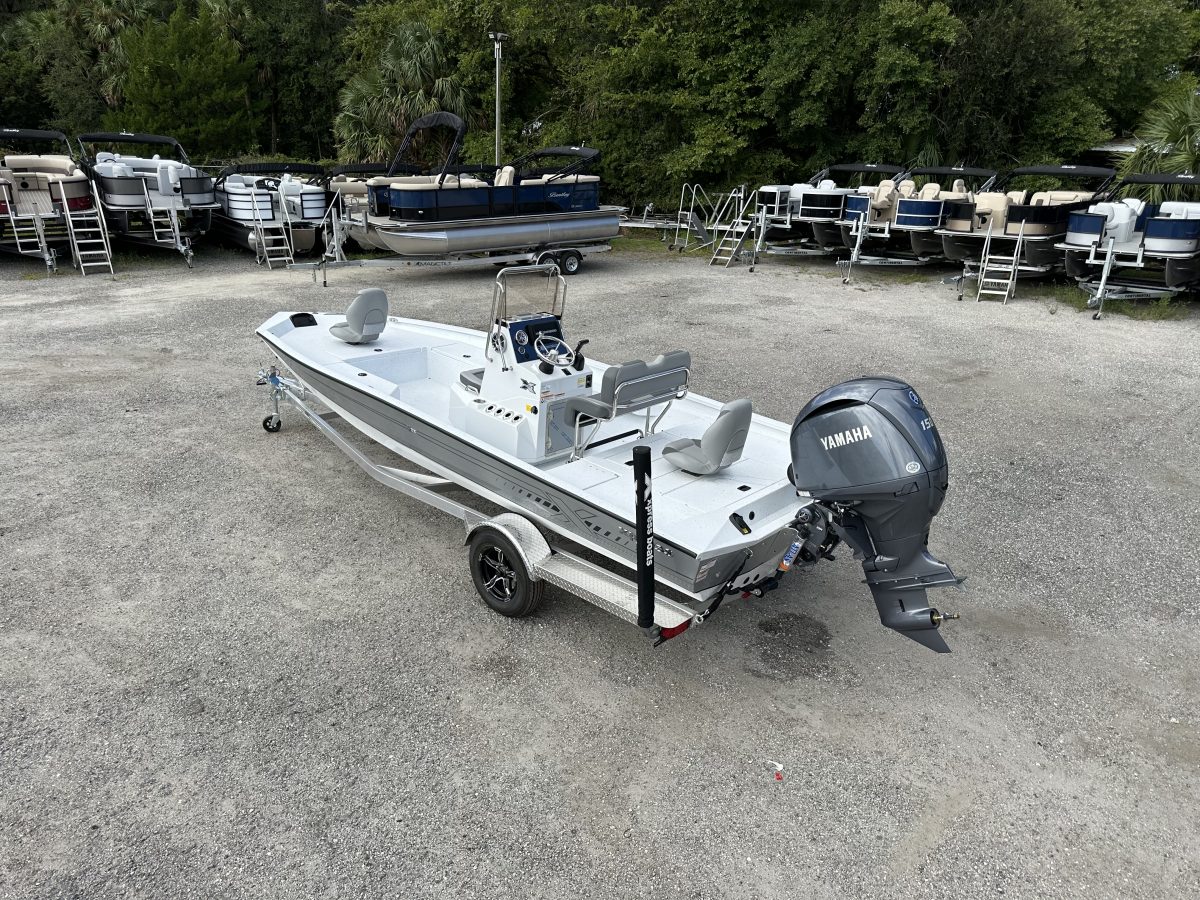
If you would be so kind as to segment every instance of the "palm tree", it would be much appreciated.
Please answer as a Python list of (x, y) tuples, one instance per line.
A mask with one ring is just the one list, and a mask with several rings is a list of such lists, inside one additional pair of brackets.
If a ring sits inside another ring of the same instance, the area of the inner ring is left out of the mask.
[(386, 47), (375, 66), (351, 78), (339, 94), (339, 112), (333, 125), (343, 160), (353, 161), (388, 161), (410, 123), (421, 116), (436, 111), (449, 111), (467, 120), (471, 112), (468, 97), (449, 60), (439, 36), (423, 23), (415, 22), (404, 27)]
[[(1146, 112), (1143, 121), (1136, 131), (1139, 146), (1119, 163), (1121, 177), (1134, 173), (1167, 173), (1171, 174), (1200, 173), (1200, 95), (1195, 90), (1189, 89), (1162, 97)], [(1180, 189), (1148, 184), (1141, 193), (1150, 203), (1172, 198)]]

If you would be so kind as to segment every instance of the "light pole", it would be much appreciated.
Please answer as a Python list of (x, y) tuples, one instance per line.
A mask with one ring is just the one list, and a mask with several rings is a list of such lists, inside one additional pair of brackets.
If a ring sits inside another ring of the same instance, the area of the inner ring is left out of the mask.
[(495, 164), (498, 169), (501, 163), (501, 72), (502, 50), (503, 41), (507, 39), (508, 35), (499, 31), (487, 33), (494, 43), (495, 73)]

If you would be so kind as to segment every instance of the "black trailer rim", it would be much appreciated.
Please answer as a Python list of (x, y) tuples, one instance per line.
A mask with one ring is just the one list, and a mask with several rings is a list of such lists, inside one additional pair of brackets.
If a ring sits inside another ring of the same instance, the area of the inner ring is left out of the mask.
[(506, 558), (503, 549), (494, 544), (484, 548), (479, 555), (477, 564), (481, 583), (491, 597), (500, 602), (507, 602), (512, 600), (517, 588), (517, 574)]

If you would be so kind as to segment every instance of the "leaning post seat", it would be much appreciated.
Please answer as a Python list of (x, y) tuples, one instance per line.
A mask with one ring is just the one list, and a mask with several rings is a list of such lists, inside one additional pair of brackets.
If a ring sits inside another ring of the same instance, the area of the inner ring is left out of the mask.
[[(599, 391), (593, 395), (568, 397), (565, 409), (567, 421), (574, 429), (572, 460), (578, 458), (602, 422), (611, 421), (620, 415), (646, 410), (646, 426), (641, 431), (643, 435), (651, 435), (673, 401), (686, 395), (689, 383), (691, 359), (689, 352), (680, 350), (663, 354), (648, 362), (637, 360), (609, 367), (604, 373)], [(662, 409), (654, 420), (650, 418), (652, 408), (662, 405)], [(581, 429), (591, 426), (585, 440)]]

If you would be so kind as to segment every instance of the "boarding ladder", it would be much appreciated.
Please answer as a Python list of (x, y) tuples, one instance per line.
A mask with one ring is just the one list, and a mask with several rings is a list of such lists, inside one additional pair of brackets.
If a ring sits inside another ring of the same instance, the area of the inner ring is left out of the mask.
[(985, 295), (999, 296), (1003, 298), (1002, 303), (1006, 304), (1014, 295), (1023, 247), (1025, 224), (1022, 220), (1011, 255), (997, 254), (992, 253), (993, 222), (989, 223), (979, 267), (976, 300), (981, 302)]
[(280, 189), (278, 193), (281, 222), (276, 222), (274, 216), (274, 206), (270, 192), (266, 191), (268, 202), (272, 202), (272, 220), (269, 224), (261, 217), (258, 202), (259, 189), (251, 187), (251, 206), (253, 215), (256, 259), (260, 265), (265, 263), (268, 269), (273, 269), (276, 263), (286, 267), (293, 264), (294, 260), (290, 230), (291, 224), (285, 197)]
[(64, 182), (59, 181), (58, 185), (74, 264), (85, 277), (90, 269), (95, 270), (107, 269), (110, 274), (114, 274), (111, 247), (106, 225), (95, 184), (91, 182), (92, 196), (92, 207), (87, 209), (73, 209), (69, 206)]
[(174, 205), (167, 207), (156, 207), (151, 199), (147, 182), (144, 178), (142, 182), (145, 208), (153, 240), (157, 244), (164, 246), (172, 246), (184, 256), (188, 266), (192, 267), (193, 252), (190, 245), (190, 240), (182, 236), (179, 224), (178, 213)]
[(343, 215), (339, 208), (344, 203), (339, 193), (333, 191), (333, 197), (318, 227), (322, 235), (323, 244), (322, 259), (329, 262), (342, 263), (346, 261), (343, 245), (346, 238)]
[[(758, 217), (756, 212), (748, 210), (752, 198), (747, 198), (746, 185), (741, 185), (728, 194), (717, 213), (712, 230), (721, 236), (714, 243), (714, 249), (709, 264), (730, 267), (741, 255), (747, 238), (754, 232)], [(729, 215), (728, 223), (722, 220)], [(755, 263), (752, 258), (751, 267)]]
[[(681, 252), (686, 252), (690, 249), (700, 249), (713, 244), (713, 238), (709, 231), (715, 209), (714, 205), (700, 184), (683, 184), (673, 240), (668, 249), (677, 249)], [(698, 247), (690, 247), (693, 237), (700, 242)]]
[(50, 247), (45, 232), (42, 218), (38, 213), (22, 214), (17, 212), (14, 197), (8, 184), (0, 181), (0, 203), (4, 208), (7, 220), (5, 235), (11, 239), (17, 252), (23, 255), (41, 258), (45, 263), (48, 276), (57, 270), (56, 251)]

